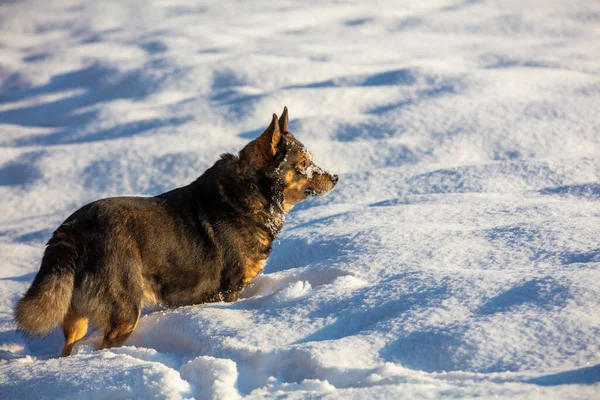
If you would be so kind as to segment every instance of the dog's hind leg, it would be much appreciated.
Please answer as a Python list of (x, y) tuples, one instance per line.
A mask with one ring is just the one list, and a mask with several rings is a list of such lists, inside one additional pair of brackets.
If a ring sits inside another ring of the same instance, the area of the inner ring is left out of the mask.
[(141, 308), (141, 300), (138, 303), (129, 307), (121, 307), (117, 310), (113, 310), (110, 320), (104, 331), (104, 338), (99, 348), (102, 349), (121, 346), (128, 338), (136, 326), (140, 316)]
[(109, 250), (109, 255), (102, 271), (104, 281), (102, 290), (98, 296), (99, 323), (104, 329), (104, 337), (99, 349), (121, 346), (128, 338), (137, 325), (143, 305), (143, 279), (142, 272), (143, 266), (139, 249), (137, 243), (131, 235), (121, 234), (115, 234), (117, 244)]
[(68, 311), (63, 322), (63, 331), (65, 339), (65, 343), (61, 353), (62, 358), (70, 355), (75, 344), (83, 339), (88, 329), (88, 318), (78, 315), (72, 309)]

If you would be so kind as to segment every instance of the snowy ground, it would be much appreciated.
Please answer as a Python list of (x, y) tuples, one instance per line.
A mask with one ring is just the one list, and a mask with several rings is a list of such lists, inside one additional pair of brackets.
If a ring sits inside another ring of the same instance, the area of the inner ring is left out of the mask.
[[(589, 0), (485, 1), (481, 0), (336, 2), (155, 0), (149, 1), (0, 1), (0, 398), (236, 398), (241, 397), (412, 398), (490, 397), (540, 399), (599, 398), (600, 392), (600, 3)], [(291, 130), (312, 150), (319, 164), (341, 173), (341, 182), (329, 197), (306, 202), (292, 211), (265, 271), (240, 301), (147, 312), (125, 348), (95, 352), (98, 331), (77, 347), (73, 357), (57, 359), (63, 336), (58, 332), (43, 340), (26, 341), (14, 332), (12, 307), (33, 279), (50, 232), (75, 209), (97, 198), (128, 194), (153, 195), (190, 182), (226, 151), (236, 151), (258, 134), (285, 104), (290, 108)]]

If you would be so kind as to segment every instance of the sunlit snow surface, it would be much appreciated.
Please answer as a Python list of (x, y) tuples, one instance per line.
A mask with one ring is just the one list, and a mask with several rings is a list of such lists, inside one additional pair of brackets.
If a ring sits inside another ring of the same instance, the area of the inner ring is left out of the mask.
[[(549, 1), (283, 1), (4, 1), (0, 6), (0, 398), (236, 398), (240, 397), (417, 398), (493, 397), (538, 399), (595, 398), (600, 397), (600, 3), (589, 0)], [(95, 352), (99, 331), (76, 347), (74, 356), (59, 360), (62, 333), (29, 342), (14, 332), (11, 309), (34, 277), (47, 239), (55, 227), (77, 208), (97, 198), (126, 194), (153, 195), (189, 183), (215, 161), (220, 153), (236, 151), (260, 132), (286, 104), (290, 109), (291, 129), (324, 168), (340, 172), (340, 183), (331, 195), (298, 205), (290, 214), (265, 270), (241, 301), (146, 312), (125, 348)]]

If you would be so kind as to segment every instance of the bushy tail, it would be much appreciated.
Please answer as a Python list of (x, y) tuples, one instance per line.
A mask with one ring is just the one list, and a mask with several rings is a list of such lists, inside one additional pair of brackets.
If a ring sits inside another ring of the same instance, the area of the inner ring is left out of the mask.
[(50, 332), (63, 321), (70, 307), (74, 284), (76, 264), (78, 255), (74, 239), (68, 234), (60, 231), (60, 227), (49, 241), (43, 257), (40, 269), (30, 287), (24, 296), (15, 306), (14, 317), (18, 329), (29, 335), (44, 335)]

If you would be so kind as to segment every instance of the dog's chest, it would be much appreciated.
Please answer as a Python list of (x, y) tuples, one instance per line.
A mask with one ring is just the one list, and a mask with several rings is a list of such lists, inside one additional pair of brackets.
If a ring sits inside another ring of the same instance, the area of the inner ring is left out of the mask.
[(266, 263), (266, 259), (262, 260), (247, 260), (244, 266), (242, 282), (244, 288), (245, 287), (250, 284), (251, 281), (259, 274), (263, 271), (265, 263)]
[(259, 274), (263, 271), (265, 265), (270, 252), (271, 244), (270, 238), (266, 232), (258, 231), (252, 235), (251, 245), (250, 248), (252, 249), (251, 254), (247, 254), (247, 256), (243, 262), (242, 284), (244, 288)]

